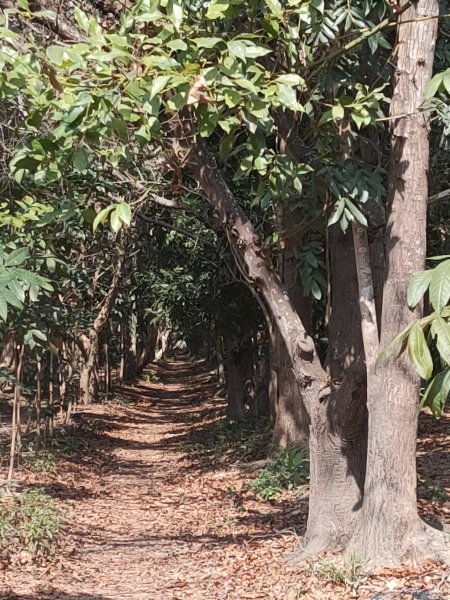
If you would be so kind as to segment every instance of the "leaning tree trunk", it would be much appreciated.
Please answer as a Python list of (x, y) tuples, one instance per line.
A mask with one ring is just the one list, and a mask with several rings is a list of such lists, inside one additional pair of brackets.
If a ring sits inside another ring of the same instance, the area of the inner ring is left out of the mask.
[[(380, 345), (384, 346), (398, 334), (419, 312), (413, 313), (407, 309), (406, 292), (411, 276), (424, 268), (426, 246), (427, 182), (429, 155), (429, 116), (419, 110), (422, 102), (424, 86), (431, 76), (437, 31), (438, 0), (420, 0), (401, 15), (398, 28), (397, 67), (391, 110), (392, 122), (392, 145), (389, 177), (388, 218), (386, 233), (386, 281), (384, 287)], [(360, 526), (349, 548), (361, 558), (375, 564), (396, 564), (409, 560), (417, 561), (440, 553), (435, 544), (439, 533), (427, 529), (418, 517), (416, 497), (416, 442), (418, 413), (419, 379), (410, 366), (407, 358), (389, 361), (375, 372), (368, 364), (368, 392), (369, 432), (366, 481)]]
[[(334, 388), (326, 372), (322, 367), (313, 341), (306, 331), (302, 320), (289, 299), (288, 295), (265, 252), (260, 239), (248, 218), (242, 211), (222, 177), (214, 160), (200, 140), (183, 148), (179, 141), (190, 140), (195, 136), (188, 114), (182, 119), (172, 119), (167, 128), (166, 144), (175, 139), (172, 149), (172, 157), (183, 164), (200, 184), (209, 203), (218, 214), (236, 261), (256, 290), (288, 351), (301, 394), (310, 418), (310, 463), (311, 503), (306, 539), (307, 549), (319, 550), (345, 543), (353, 529), (354, 516), (360, 505), (363, 472), (360, 458), (354, 461), (353, 442), (355, 435), (359, 436), (360, 410), (365, 407), (360, 397), (361, 377), (365, 378), (365, 370), (358, 364), (348, 371), (342, 383)], [(353, 494), (348, 494), (348, 479), (358, 491), (357, 502), (353, 502)], [(342, 472), (337, 471), (335, 465), (339, 466)], [(336, 462), (334, 454), (341, 459)]]

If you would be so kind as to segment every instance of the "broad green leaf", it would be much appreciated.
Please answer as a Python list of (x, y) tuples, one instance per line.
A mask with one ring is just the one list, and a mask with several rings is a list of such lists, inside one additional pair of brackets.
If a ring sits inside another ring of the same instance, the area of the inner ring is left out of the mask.
[(391, 356), (395, 354), (397, 356), (402, 353), (404, 346), (406, 340), (414, 323), (411, 323), (382, 350), (378, 355), (376, 360), (375, 367), (376, 368), (382, 364)]
[(441, 316), (436, 316), (433, 320), (431, 326), (431, 333), (433, 337), (436, 337), (436, 346), (439, 353), (442, 359), (450, 366), (450, 324), (444, 320)]
[(84, 149), (80, 147), (74, 152), (72, 163), (74, 167), (77, 172), (85, 172), (87, 169), (89, 163), (88, 158), (88, 154)]
[(450, 69), (447, 69), (444, 73), (442, 82), (448, 94), (450, 94)]
[(440, 313), (447, 304), (450, 298), (450, 260), (447, 260), (433, 269), (432, 274), (432, 278), (429, 287), (430, 300), (436, 312)]
[(410, 331), (408, 339), (408, 354), (411, 363), (422, 379), (428, 379), (431, 377), (433, 370), (433, 364), (431, 355), (422, 329), (416, 321)]
[(20, 248), (8, 254), (4, 264), (6, 267), (17, 266), (22, 265), (29, 256), (29, 252), (27, 248)]
[(181, 4), (175, 0), (168, 0), (167, 5), (167, 11), (168, 15), (176, 30), (180, 30), (179, 29), (183, 20), (183, 10)]
[(442, 83), (444, 74), (442, 73), (438, 73), (429, 81), (428, 81), (424, 87), (424, 98), (429, 99), (433, 98), (436, 94)]
[(192, 41), (200, 48), (212, 48), (219, 44), (220, 43), (224, 43), (222, 39), (221, 38), (213, 37), (203, 38), (205, 37), (200, 37), (198, 38), (194, 38)]
[(341, 198), (334, 207), (333, 211), (328, 221), (328, 226), (330, 226), (338, 222), (345, 208), (345, 203), (344, 199)]
[(129, 205), (125, 203), (119, 203), (116, 210), (118, 215), (119, 219), (128, 226), (131, 224), (131, 220), (132, 216), (131, 209)]
[(283, 17), (283, 9), (281, 3), (277, 0), (265, 0), (267, 5), (272, 13), (273, 14), (279, 19), (281, 20)]
[(230, 0), (211, 0), (206, 15), (207, 18), (212, 20), (224, 18), (228, 9), (230, 5)]
[(8, 313), (7, 303), (0, 297), (0, 316), (4, 322), (6, 322)]
[(111, 205), (101, 210), (94, 219), (92, 227), (94, 227), (93, 228), (94, 233), (100, 224), (104, 224), (109, 214), (115, 207), (115, 205)]
[(52, 63), (56, 65), (61, 65), (64, 59), (64, 55), (65, 49), (63, 46), (57, 45), (50, 45), (46, 51), (47, 56)]
[(343, 119), (345, 114), (344, 108), (342, 105), (338, 104), (339, 105), (334, 105), (331, 110), (332, 115), (334, 120), (339, 119)]
[(89, 19), (87, 15), (77, 7), (75, 7), (74, 10), (74, 15), (75, 19), (82, 30), (83, 30), (87, 33), (89, 30)]
[(79, 116), (85, 111), (86, 107), (86, 105), (80, 105), (78, 106), (74, 106), (67, 114), (63, 119), (63, 121), (70, 124), (76, 121)]
[(150, 91), (150, 99), (154, 98), (156, 96), (162, 92), (168, 83), (170, 79), (170, 76), (158, 76), (153, 80), (152, 85)]
[(230, 54), (242, 60), (245, 60), (246, 56), (246, 52), (247, 48), (246, 44), (242, 41), (238, 40), (234, 40), (227, 43)]
[(111, 226), (114, 232), (117, 233), (121, 229), (122, 225), (122, 223), (119, 217), (119, 213), (116, 205), (115, 210), (114, 209), (111, 213)]
[(435, 417), (440, 418), (449, 394), (450, 392), (450, 369), (446, 369), (434, 377), (427, 387), (420, 402), (420, 406), (422, 407), (426, 405), (430, 407)]
[(428, 288), (431, 281), (433, 272), (430, 270), (426, 271), (423, 271), (413, 276), (410, 282), (407, 292), (407, 301), (408, 305), (412, 310), (416, 307), (421, 300), (423, 296)]
[(296, 74), (292, 73), (285, 73), (287, 74), (283, 74), (276, 77), (275, 81), (289, 86), (300, 86), (304, 85), (305, 81), (303, 78)]

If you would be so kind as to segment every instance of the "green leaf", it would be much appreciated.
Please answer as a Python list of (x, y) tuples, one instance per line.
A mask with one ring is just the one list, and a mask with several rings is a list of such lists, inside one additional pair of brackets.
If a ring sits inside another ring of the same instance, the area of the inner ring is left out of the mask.
[(122, 223), (119, 217), (118, 207), (114, 207), (116, 208), (111, 213), (111, 226), (114, 232), (117, 233), (121, 228), (122, 227)]
[(345, 203), (344, 199), (341, 198), (336, 204), (334, 207), (333, 211), (328, 221), (328, 226), (330, 226), (338, 222), (345, 208)]
[(334, 120), (341, 119), (343, 119), (345, 114), (344, 108), (342, 105), (338, 104), (339, 105), (334, 105), (331, 110), (332, 116)]
[(116, 211), (120, 220), (128, 226), (131, 224), (132, 213), (129, 205), (125, 203), (120, 203), (117, 207)]
[(179, 29), (183, 20), (183, 10), (181, 5), (175, 0), (168, 0), (167, 5), (167, 13), (176, 30), (180, 30)]
[(433, 98), (436, 94), (442, 83), (444, 75), (443, 73), (438, 73), (429, 81), (428, 81), (424, 87), (424, 98), (429, 99)]
[(408, 352), (410, 361), (412, 365), (421, 377), (423, 379), (428, 379), (431, 377), (433, 370), (433, 364), (431, 355), (422, 329), (416, 321), (410, 331), (408, 339)]
[(77, 7), (75, 7), (74, 10), (74, 17), (81, 29), (87, 33), (89, 30), (89, 19), (86, 14)]
[(94, 233), (100, 224), (104, 224), (109, 214), (115, 207), (115, 205), (111, 205), (101, 210), (94, 219), (92, 227), (94, 227), (93, 228)]
[(445, 321), (441, 316), (436, 316), (433, 320), (431, 326), (431, 333), (433, 337), (436, 337), (436, 346), (439, 353), (442, 359), (450, 366), (450, 324)]
[(230, 0), (211, 0), (206, 14), (206, 18), (212, 20), (224, 18), (228, 9), (230, 5)]
[(63, 46), (57, 45), (51, 45), (47, 48), (46, 53), (48, 58), (53, 64), (57, 65), (61, 65), (64, 59), (64, 55), (65, 49)]
[(88, 158), (88, 154), (84, 149), (80, 147), (75, 152), (73, 156), (72, 163), (76, 171), (81, 173), (86, 171), (89, 163)]
[(79, 116), (85, 111), (86, 107), (85, 105), (80, 105), (72, 108), (63, 119), (64, 122), (70, 124), (76, 121)]
[(289, 86), (303, 86), (305, 82), (303, 78), (296, 74), (292, 73), (285, 73), (287, 74), (283, 74), (276, 77), (275, 81)]
[(376, 360), (375, 367), (376, 368), (385, 362), (391, 355), (396, 354), (397, 356), (403, 352), (404, 344), (409, 335), (411, 329), (414, 323), (411, 323), (382, 350), (378, 355)]
[(5, 323), (7, 320), (8, 310), (6, 302), (0, 297), (0, 316)]
[(224, 43), (222, 39), (221, 38), (213, 37), (208, 38), (200, 37), (198, 38), (194, 38), (192, 41), (200, 48), (205, 48), (209, 49), (214, 47), (220, 43)]
[(347, 198), (345, 200), (345, 204), (348, 209), (358, 222), (367, 227), (367, 220), (363, 213)]
[(444, 73), (442, 82), (448, 94), (449, 93), (450, 95), (450, 69), (447, 69)]
[(20, 248), (15, 250), (8, 254), (4, 264), (5, 267), (18, 266), (22, 264), (29, 256), (29, 252), (27, 248)]
[(429, 270), (427, 271), (423, 271), (413, 276), (408, 287), (407, 294), (407, 301), (408, 305), (412, 310), (416, 307), (422, 298), (428, 288), (432, 278), (433, 271)]
[(450, 369), (446, 369), (434, 377), (427, 387), (422, 397), (420, 404), (421, 408), (425, 405), (430, 406), (434, 416), (440, 418), (449, 394), (450, 392)]
[(450, 260), (447, 260), (432, 270), (432, 278), (429, 287), (430, 300), (436, 312), (440, 313), (447, 304), (450, 298)]
[(266, 0), (266, 3), (273, 15), (274, 14), (279, 20), (283, 19), (283, 9), (281, 3), (277, 0)]
[(229, 42), (227, 44), (229, 52), (231, 55), (241, 59), (241, 60), (245, 60), (247, 47), (245, 43), (242, 41), (238, 40), (234, 40)]

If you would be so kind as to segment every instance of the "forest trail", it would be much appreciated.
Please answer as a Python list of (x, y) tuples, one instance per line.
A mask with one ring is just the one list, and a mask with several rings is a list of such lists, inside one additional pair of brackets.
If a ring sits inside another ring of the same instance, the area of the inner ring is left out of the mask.
[[(149, 600), (196, 599), (297, 598), (298, 586), (289, 594), (290, 582), (279, 583), (282, 556), (295, 547), (296, 536), (293, 530), (271, 532), (272, 527), (263, 524), (274, 520), (270, 504), (257, 511), (252, 505), (243, 509), (233, 486), (239, 474), (233, 464), (217, 472), (212, 465), (195, 465), (182, 447), (189, 442), (192, 428), (207, 426), (224, 408), (224, 399), (211, 403), (217, 387), (213, 375), (201, 364), (177, 362), (163, 364), (146, 376), (154, 381), (142, 381), (124, 390), (125, 398), (133, 403), (80, 408), (75, 417), (80, 429), (96, 441), (83, 457), (61, 467), (61, 476), (45, 485), (46, 491), (60, 500), (64, 508), (64, 529), (60, 560), (49, 568), (26, 568), (20, 573), (8, 571), (5, 582), (12, 592), (4, 597), (25, 600)], [(263, 545), (264, 549), (258, 562), (257, 553)]]
[(224, 413), (225, 401), (216, 395), (217, 387), (214, 374), (203, 364), (178, 361), (151, 367), (142, 381), (124, 389), (117, 401), (80, 409), (75, 416), (78, 432), (85, 436), (86, 446), (58, 466), (58, 472), (51, 476), (26, 473), (26, 483), (43, 487), (63, 508), (64, 528), (56, 557), (49, 564), (38, 567), (25, 563), (5, 571), (1, 598), (25, 600), (276, 600), (353, 598), (370, 599), (395, 581), (403, 588), (413, 582), (415, 589), (431, 589), (438, 584), (444, 589), (448, 583), (442, 579), (442, 572), (433, 565), (417, 571), (398, 571), (381, 578), (359, 578), (357, 583), (337, 581), (338, 577), (307, 565), (299, 572), (287, 567), (283, 560), (298, 544), (298, 537), (304, 529), (307, 511), (306, 493), (285, 492), (275, 503), (261, 501), (245, 486), (251, 474), (242, 464), (226, 452), (219, 458), (213, 453), (208, 460), (196, 460), (195, 443), (218, 431), (217, 420)]

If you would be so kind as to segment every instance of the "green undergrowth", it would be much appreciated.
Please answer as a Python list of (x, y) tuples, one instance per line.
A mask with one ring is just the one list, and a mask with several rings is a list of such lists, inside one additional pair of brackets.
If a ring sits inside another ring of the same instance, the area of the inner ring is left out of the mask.
[(267, 449), (270, 438), (270, 425), (267, 418), (248, 419), (242, 423), (234, 421), (220, 420), (211, 425), (193, 431), (189, 442), (183, 444), (179, 447), (198, 461), (223, 460), (249, 461), (267, 456)]
[(362, 564), (354, 554), (345, 559), (339, 558), (325, 558), (319, 561), (309, 561), (310, 575), (314, 575), (320, 580), (326, 583), (332, 582), (347, 585), (355, 584), (362, 575)]
[(251, 481), (246, 486), (265, 500), (274, 500), (285, 490), (291, 490), (296, 488), (305, 483), (309, 475), (309, 464), (307, 450), (295, 448), (288, 448), (282, 450), (264, 466), (257, 470), (257, 476)]
[(53, 499), (40, 489), (31, 489), (3, 499), (0, 505), (0, 548), (9, 554), (18, 553), (23, 553), (31, 560), (39, 559), (51, 554), (56, 538), (61, 526), (59, 511)]
[(428, 499), (433, 503), (440, 502), (444, 502), (449, 500), (449, 496), (444, 488), (438, 484), (426, 478), (420, 478), (419, 483), (424, 490), (424, 496)]

